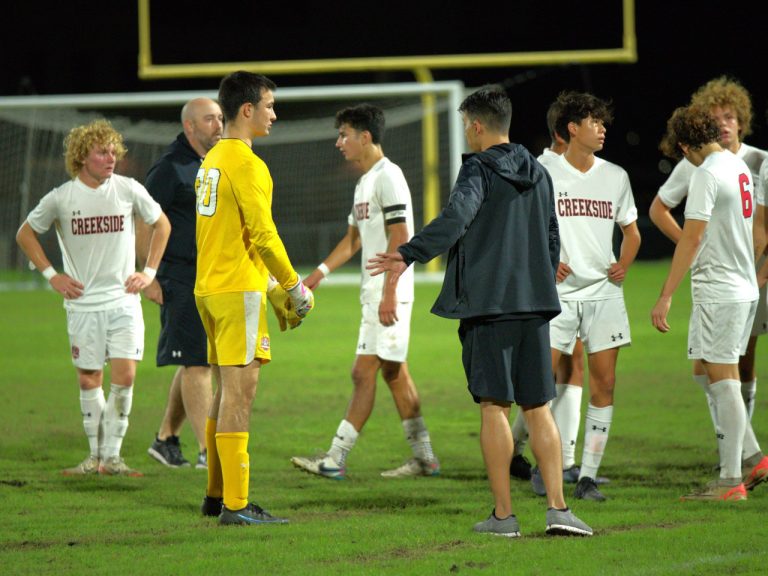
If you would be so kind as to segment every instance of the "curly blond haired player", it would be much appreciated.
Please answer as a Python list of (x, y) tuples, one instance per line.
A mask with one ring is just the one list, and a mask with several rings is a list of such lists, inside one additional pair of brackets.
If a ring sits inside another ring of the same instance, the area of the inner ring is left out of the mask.
[(266, 318), (268, 279), (271, 274), (288, 293), (293, 309), (302, 317), (308, 314), (314, 303), (311, 290), (306, 288), (292, 266), (272, 217), (273, 182), (267, 166), (252, 150), (253, 139), (268, 136), (275, 119), (275, 84), (264, 76), (239, 70), (221, 80), (218, 97), (225, 121), (223, 137), (206, 155), (196, 177), (197, 213), (196, 236), (197, 249), (196, 302), (208, 339), (208, 358), (217, 386), (210, 413), (206, 423), (206, 444), (208, 459), (208, 482), (201, 510), (204, 515), (219, 517), (220, 524), (242, 524), (287, 523), (285, 519), (274, 517), (249, 499), (249, 420), (261, 366), (271, 360), (271, 347)]
[[(72, 179), (49, 192), (29, 215), (16, 234), (20, 247), (55, 290), (64, 297), (72, 361), (77, 371), (83, 424), (90, 448), (89, 456), (78, 465), (63, 471), (66, 476), (91, 474), (141, 476), (140, 472), (128, 467), (120, 455), (131, 409), (137, 362), (142, 359), (144, 344), (144, 325), (139, 294), (153, 280), (170, 233), (169, 221), (144, 187), (133, 179), (114, 174), (116, 164), (125, 154), (122, 136), (104, 119), (71, 129), (64, 142), (66, 167)], [(135, 272), (135, 218), (140, 218), (152, 228), (145, 269)], [(57, 273), (37, 238), (54, 225), (63, 259), (64, 273)], [(102, 388), (104, 361), (110, 364), (111, 388), (106, 400)]]
[(720, 130), (708, 107), (693, 105), (675, 110), (667, 125), (667, 132), (661, 146), (666, 155), (678, 159), (682, 154), (695, 168), (689, 183), (691, 193), (686, 204), (685, 221), (661, 295), (651, 313), (652, 324), (662, 333), (671, 330), (666, 318), (672, 302), (672, 296), (689, 269), (691, 273), (692, 307), (688, 337), (688, 358), (695, 361), (706, 373), (708, 391), (717, 415), (717, 432), (720, 463), (719, 477), (702, 489), (683, 496), (688, 500), (742, 500), (747, 498), (746, 488), (751, 489), (768, 477), (768, 460), (761, 451), (750, 425), (740, 391), (738, 357), (745, 352), (757, 304), (758, 295), (753, 247), (754, 188), (749, 168), (745, 162), (719, 145)]
[[(719, 132), (719, 143), (725, 149), (735, 154), (747, 164), (755, 187), (755, 204), (753, 235), (755, 253), (759, 264), (763, 261), (762, 256), (765, 248), (766, 202), (761, 190), (760, 167), (768, 156), (767, 152), (744, 143), (743, 139), (750, 134), (753, 113), (750, 94), (737, 80), (722, 76), (711, 80), (699, 88), (692, 96), (691, 103), (708, 109), (717, 121)], [(681, 204), (688, 194), (690, 179), (696, 167), (685, 157), (676, 166), (653, 200), (649, 215), (654, 224), (674, 243), (678, 242), (682, 234), (682, 229), (670, 211)], [(741, 392), (749, 417), (753, 412), (757, 381), (755, 369), (755, 357), (757, 338), (768, 331), (768, 294), (764, 286), (760, 297), (746, 352), (739, 360), (739, 376), (741, 383)], [(707, 394), (708, 405), (715, 430), (717, 430), (717, 419), (712, 400), (708, 393), (710, 389), (705, 371), (699, 363), (693, 363), (693, 378)]]

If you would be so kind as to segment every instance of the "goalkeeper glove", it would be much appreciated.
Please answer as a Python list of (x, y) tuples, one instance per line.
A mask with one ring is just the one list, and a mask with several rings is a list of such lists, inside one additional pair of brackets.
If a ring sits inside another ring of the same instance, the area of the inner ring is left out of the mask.
[(271, 304), (278, 321), (281, 332), (285, 331), (289, 325), (292, 330), (302, 324), (302, 318), (298, 317), (295, 311), (290, 308), (290, 298), (284, 289), (270, 278), (267, 296)]
[(314, 307), (314, 297), (312, 291), (307, 287), (303, 283), (299, 275), (297, 284), (293, 287), (287, 290), (290, 300), (291, 307), (299, 318), (305, 318)]

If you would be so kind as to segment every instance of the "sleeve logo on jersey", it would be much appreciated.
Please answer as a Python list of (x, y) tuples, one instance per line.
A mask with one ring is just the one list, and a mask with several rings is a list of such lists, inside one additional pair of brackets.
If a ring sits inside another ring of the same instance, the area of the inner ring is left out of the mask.
[(369, 219), (369, 202), (362, 202), (364, 203), (354, 204), (354, 210), (355, 218), (357, 221)]
[(558, 216), (563, 217), (581, 216), (602, 219), (614, 219), (613, 204), (611, 201), (584, 199), (585, 198), (567, 198), (567, 192), (558, 192), (557, 206)]
[(81, 235), (100, 234), (120, 232), (124, 231), (124, 215), (108, 215), (110, 216), (73, 217), (71, 221), (71, 230), (73, 235)]

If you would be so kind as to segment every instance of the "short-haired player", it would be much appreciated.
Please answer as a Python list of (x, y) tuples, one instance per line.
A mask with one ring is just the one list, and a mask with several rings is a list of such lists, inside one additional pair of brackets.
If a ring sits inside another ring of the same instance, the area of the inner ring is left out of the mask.
[[(412, 457), (400, 466), (382, 473), (383, 477), (434, 476), (440, 472), (440, 464), (433, 452), (430, 436), (421, 412), (420, 399), (406, 362), (409, 340), (414, 278), (412, 268), (393, 283), (387, 275), (372, 276), (362, 269), (360, 297), (362, 316), (357, 345), (357, 352), (352, 370), (353, 392), (345, 416), (340, 423), (327, 453), (314, 457), (292, 457), (292, 463), (302, 470), (328, 478), (340, 479), (345, 477), (347, 457), (373, 410), (377, 378), (380, 372), (390, 390), (401, 420), (404, 433), (412, 451)], [(362, 251), (362, 267), (377, 253), (394, 250), (413, 236), (414, 226), (410, 191), (402, 170), (384, 155), (382, 144), (385, 128), (385, 117), (381, 108), (368, 104), (361, 104), (338, 111), (335, 123), (339, 133), (335, 144), (348, 162), (355, 163), (363, 173), (356, 185), (352, 209), (347, 218), (347, 232), (318, 268), (307, 277), (306, 284), (314, 290), (327, 274), (349, 261), (358, 251)]]
[[(563, 92), (556, 98), (561, 111), (554, 127), (569, 144), (563, 155), (546, 161), (545, 165), (553, 180), (556, 208), (561, 238), (560, 261), (557, 273), (558, 293), (563, 312), (551, 321), (551, 348), (553, 370), (557, 367), (562, 354), (572, 354), (577, 337), (581, 339), (588, 356), (590, 398), (586, 414), (583, 456), (574, 497), (599, 501), (606, 500), (596, 484), (597, 474), (603, 457), (613, 418), (614, 390), (619, 349), (631, 343), (630, 328), (623, 295), (623, 283), (639, 249), (641, 239), (637, 224), (637, 213), (628, 176), (621, 167), (595, 155), (603, 149), (607, 125), (613, 118), (608, 103), (589, 93)], [(579, 411), (552, 409), (561, 434), (578, 427)], [(616, 225), (623, 234), (618, 260), (613, 251), (613, 238)], [(570, 453), (572, 466), (575, 437), (563, 438), (564, 455)], [(532, 476), (533, 489), (540, 494), (538, 478)]]

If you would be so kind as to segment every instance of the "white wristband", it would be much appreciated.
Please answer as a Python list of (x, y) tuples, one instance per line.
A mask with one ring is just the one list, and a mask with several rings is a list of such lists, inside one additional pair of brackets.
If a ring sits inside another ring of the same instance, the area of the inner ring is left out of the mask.
[(320, 271), (324, 278), (328, 276), (330, 272), (329, 267), (323, 262), (316, 267)]
[(42, 275), (44, 276), (46, 280), (50, 281), (53, 276), (57, 275), (57, 271), (53, 268), (55, 267), (49, 265), (47, 268), (41, 271)]
[(157, 269), (149, 267), (150, 266), (145, 266), (144, 270), (143, 268), (143, 273), (151, 279), (149, 280), (154, 280), (155, 277), (157, 272)]

